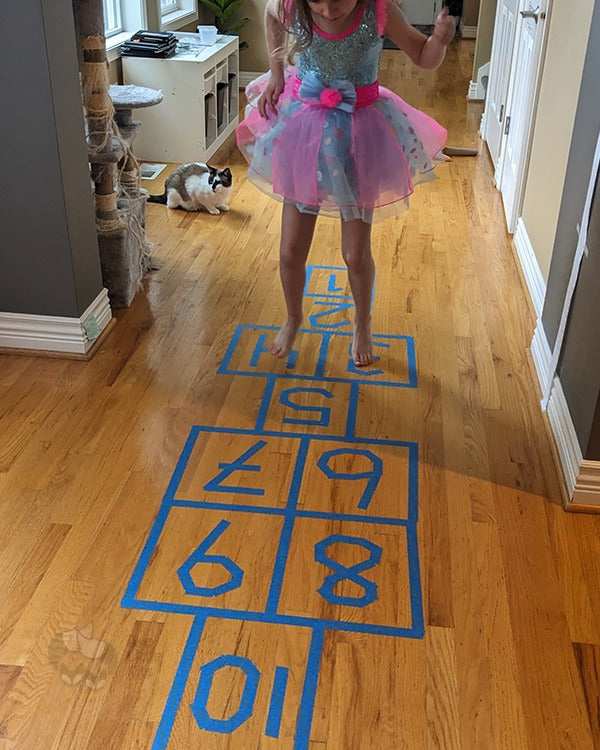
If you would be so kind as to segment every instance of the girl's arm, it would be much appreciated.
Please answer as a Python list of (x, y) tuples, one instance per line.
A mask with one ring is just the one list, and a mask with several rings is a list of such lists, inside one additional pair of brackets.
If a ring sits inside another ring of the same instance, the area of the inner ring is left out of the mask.
[(435, 69), (441, 64), (445, 56), (446, 47), (455, 35), (455, 17), (449, 16), (447, 6), (443, 7), (437, 17), (433, 33), (429, 38), (410, 24), (408, 22), (394, 0), (389, 0), (387, 8), (387, 20), (384, 30), (384, 35), (404, 51), (415, 64), (422, 68)]
[(266, 41), (269, 58), (271, 77), (258, 102), (258, 108), (262, 117), (269, 118), (268, 108), (269, 106), (276, 115), (277, 113), (276, 105), (284, 86), (284, 47), (286, 34), (284, 25), (280, 17), (281, 9), (280, 0), (268, 0), (265, 9), (264, 20)]

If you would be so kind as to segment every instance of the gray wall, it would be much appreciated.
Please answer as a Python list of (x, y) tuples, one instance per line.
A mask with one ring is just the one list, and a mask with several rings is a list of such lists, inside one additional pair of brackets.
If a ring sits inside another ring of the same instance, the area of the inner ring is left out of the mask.
[[(600, 98), (598, 94), (600, 77), (600, 0), (596, 0), (593, 16), (561, 205), (542, 318), (544, 329), (551, 348), (555, 342), (577, 241), (576, 225), (580, 222), (600, 125)], [(590, 224), (589, 255), (584, 258), (566, 333), (563, 351), (559, 365), (559, 375), (584, 457), (593, 460), (599, 460), (598, 441), (593, 440), (592, 429), (596, 407), (600, 392), (600, 266), (600, 196), (596, 196)], [(588, 455), (588, 447), (592, 444), (596, 446), (594, 455)]]
[(0, 312), (24, 313), (78, 318), (102, 289), (102, 284), (86, 150), (72, 6), (70, 0), (20, 0), (4, 4), (0, 29), (1, 64), (0, 69), (0, 88), (3, 98), (0, 145), (3, 175), (0, 202), (0, 221), (3, 229), (0, 253)]

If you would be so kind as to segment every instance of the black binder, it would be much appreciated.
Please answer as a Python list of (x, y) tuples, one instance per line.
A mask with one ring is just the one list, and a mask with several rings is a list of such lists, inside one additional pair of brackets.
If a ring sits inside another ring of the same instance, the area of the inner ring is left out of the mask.
[(157, 32), (145, 30), (139, 30), (127, 41), (121, 45), (121, 55), (159, 58), (165, 58), (169, 57), (175, 53), (177, 45), (177, 38), (174, 33), (166, 32)]

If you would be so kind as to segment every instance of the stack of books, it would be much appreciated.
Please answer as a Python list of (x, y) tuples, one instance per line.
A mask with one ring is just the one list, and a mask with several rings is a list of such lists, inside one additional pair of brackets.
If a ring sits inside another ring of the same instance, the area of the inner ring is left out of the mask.
[(130, 39), (121, 45), (121, 54), (128, 56), (148, 57), (157, 58), (167, 58), (175, 53), (177, 45), (177, 38), (175, 34), (164, 32), (155, 32), (144, 30), (140, 30), (133, 35)]

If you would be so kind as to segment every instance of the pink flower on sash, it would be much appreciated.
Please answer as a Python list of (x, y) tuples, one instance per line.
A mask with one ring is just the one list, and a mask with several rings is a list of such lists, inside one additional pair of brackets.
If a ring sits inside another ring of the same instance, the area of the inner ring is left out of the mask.
[(338, 89), (332, 88), (325, 88), (320, 94), (319, 98), (322, 105), (327, 108), (331, 109), (337, 107), (340, 102), (342, 101), (343, 97), (341, 93)]

